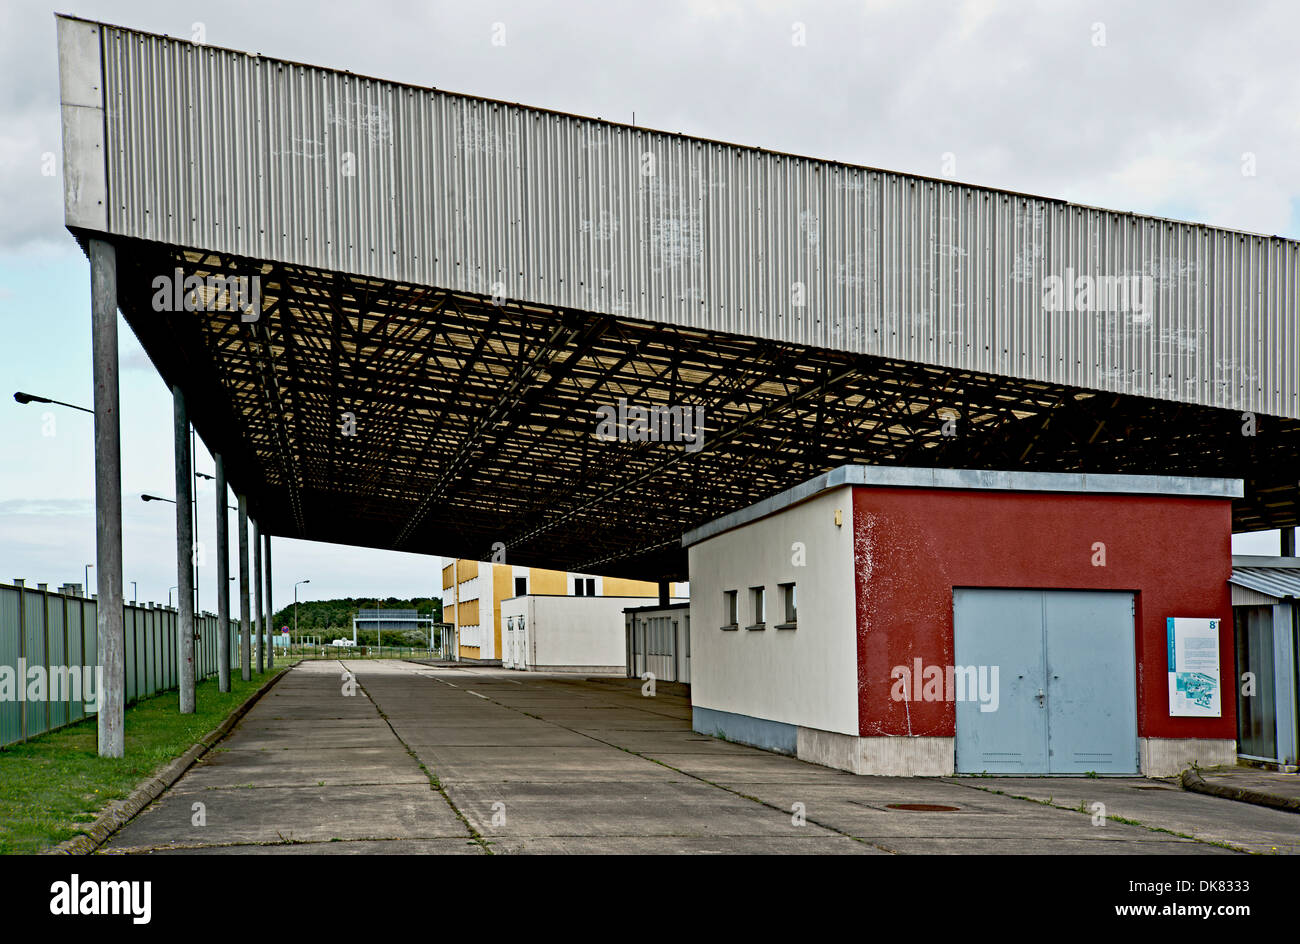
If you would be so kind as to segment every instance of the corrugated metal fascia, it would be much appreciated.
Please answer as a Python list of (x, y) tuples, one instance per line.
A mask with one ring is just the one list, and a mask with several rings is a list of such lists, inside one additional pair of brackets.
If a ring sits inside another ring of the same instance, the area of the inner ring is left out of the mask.
[(1234, 567), (1229, 581), (1234, 584), (1279, 598), (1300, 597), (1300, 569), (1286, 568), (1242, 568)]
[[(439, 287), (693, 327), (1101, 390), (1300, 417), (1296, 243), (943, 181), (785, 155), (382, 81), (106, 27), (104, 37), (112, 231), (121, 235)], [(1151, 278), (1156, 300), (1151, 316), (1044, 312), (1043, 279), (1066, 274)]]

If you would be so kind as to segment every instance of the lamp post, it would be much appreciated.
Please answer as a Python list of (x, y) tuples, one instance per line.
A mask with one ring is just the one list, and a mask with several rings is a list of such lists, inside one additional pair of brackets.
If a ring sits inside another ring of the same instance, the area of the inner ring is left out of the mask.
[[(60, 405), (69, 408), (94, 415), (94, 410), (89, 408), (42, 396), (21, 391), (15, 391), (12, 398), (18, 403), (26, 405), (32, 403)], [(89, 581), (89, 570), (95, 565), (85, 564), (83, 591), (85, 597), (90, 598)]]
[[(191, 510), (193, 545), (190, 550), (195, 595), (194, 616), (195, 620), (199, 620), (200, 610), (199, 600), (200, 596), (199, 588), (198, 557), (196, 551), (199, 541), (197, 510), (198, 501), (197, 488), (192, 488)], [(195, 444), (196, 435), (194, 427), (190, 425), (190, 464), (192, 470), (195, 464), (196, 449)], [(193, 477), (197, 479), (213, 480), (214, 476), (199, 472), (193, 471)]]
[[(95, 410), (74, 404), (21, 391), (13, 393), (13, 399), (20, 404), (26, 404), (35, 403), (61, 405), (76, 410), (94, 415)], [(83, 592), (86, 597), (90, 598), (89, 581), (89, 570), (93, 568), (94, 564), (86, 564), (84, 570), (84, 577)]]
[[(109, 758), (124, 757), (124, 712), (126, 699), (124, 659), (125, 645), (122, 581), (121, 484), (117, 327), (117, 289), (115, 248), (110, 244), (92, 237), (86, 247), (90, 262), (92, 298), (91, 344), (94, 402), (99, 411), (59, 400), (19, 391), (12, 395), (18, 404), (43, 403), (66, 407), (93, 415), (94, 471), (96, 519), (95, 536), (99, 583), (95, 599), (103, 598), (97, 608), (95, 638), (103, 679), (98, 696), (96, 731), (98, 756)], [(89, 598), (89, 569), (87, 565), (83, 593)]]
[(176, 586), (169, 587), (168, 594), (168, 606), (171, 607), (172, 605), (172, 591), (178, 589), (177, 585)]
[[(199, 612), (199, 584), (197, 578), (197, 560), (191, 549), (191, 566), (195, 573), (194, 587), (195, 599), (195, 614)], [(140, 497), (143, 502), (160, 501), (176, 504), (176, 500), (147, 493), (142, 493)], [(195, 472), (196, 477), (209, 479), (214, 478), (203, 473)], [(193, 506), (195, 515), (197, 502), (193, 502)], [(197, 534), (197, 521), (195, 517), (195, 534)], [(226, 506), (231, 510), (236, 510), (234, 506)]]
[(297, 589), (300, 584), (310, 583), (310, 579), (305, 579), (299, 581), (294, 584), (294, 637), (300, 642), (298, 631), (298, 600)]

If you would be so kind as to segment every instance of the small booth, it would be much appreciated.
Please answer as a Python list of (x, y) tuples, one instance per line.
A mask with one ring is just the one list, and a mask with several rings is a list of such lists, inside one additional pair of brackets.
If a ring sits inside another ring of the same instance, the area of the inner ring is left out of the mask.
[(1298, 682), (1297, 651), (1300, 645), (1300, 559), (1290, 557), (1234, 556), (1231, 589), (1236, 641), (1237, 677), (1238, 753), (1243, 759), (1277, 765), (1279, 769), (1295, 770), (1300, 761), (1300, 707), (1297, 696)]
[(505, 599), (501, 604), (502, 634), (502, 664), (504, 668), (540, 672), (625, 675), (625, 639), (623, 613), (624, 608), (648, 605), (654, 601), (651, 597), (583, 596), (528, 594)]
[(1001, 774), (1174, 775), (1189, 765), (1235, 764), (1237, 731), (1232, 608), (1231, 499), (1243, 495), (1240, 479), (918, 469), (852, 465), (837, 469), (688, 533), (694, 729), (862, 774), (898, 775)]

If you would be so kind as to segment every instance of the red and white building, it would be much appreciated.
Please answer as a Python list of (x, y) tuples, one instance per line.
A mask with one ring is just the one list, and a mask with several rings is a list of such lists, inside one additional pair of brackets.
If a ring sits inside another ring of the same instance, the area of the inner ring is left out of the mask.
[(862, 774), (1073, 773), (1171, 775), (1186, 766), (1236, 762), (1236, 736), (1231, 595), (1231, 499), (1243, 493), (1239, 480), (1146, 476), (972, 471), (846, 466), (688, 533), (694, 728)]

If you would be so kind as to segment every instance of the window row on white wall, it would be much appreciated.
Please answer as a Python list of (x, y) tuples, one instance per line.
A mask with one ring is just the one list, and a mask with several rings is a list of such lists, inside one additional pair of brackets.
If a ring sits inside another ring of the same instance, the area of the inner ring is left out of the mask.
[(725, 631), (736, 631), (743, 625), (746, 630), (758, 631), (768, 629), (770, 617), (776, 620), (774, 628), (781, 630), (792, 630), (797, 628), (797, 586), (795, 582), (776, 584), (774, 600), (776, 610), (770, 610), (768, 587), (761, 585), (740, 589), (727, 589), (723, 591), (721, 629)]

